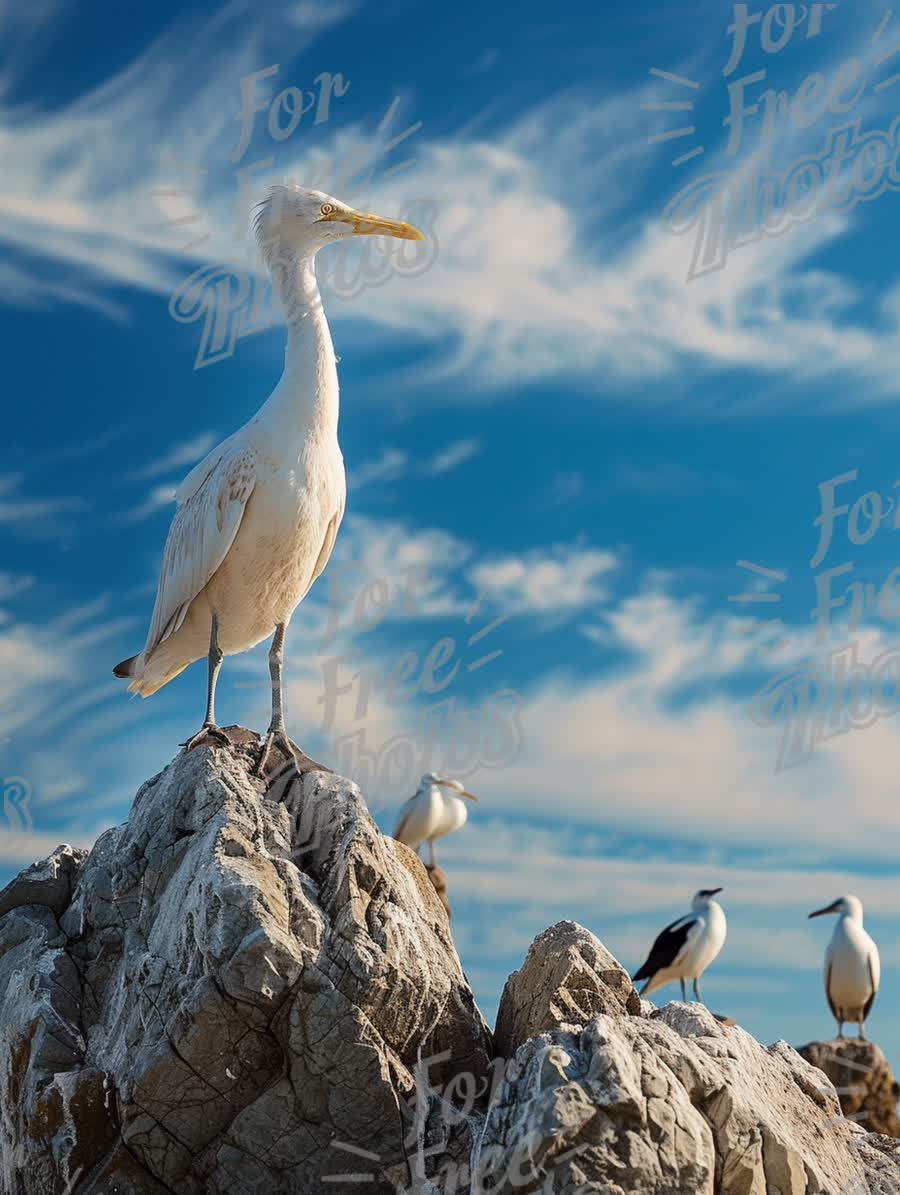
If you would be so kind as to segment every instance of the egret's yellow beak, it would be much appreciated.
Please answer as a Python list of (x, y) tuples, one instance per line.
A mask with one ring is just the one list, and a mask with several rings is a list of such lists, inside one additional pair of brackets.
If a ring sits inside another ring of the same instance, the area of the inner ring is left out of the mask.
[(384, 235), (406, 240), (424, 241), (425, 237), (419, 229), (405, 222), (392, 220), (368, 213), (338, 210), (321, 217), (321, 221), (338, 221), (352, 225), (352, 235)]
[(440, 786), (445, 787), (455, 794), (477, 802), (478, 798), (475, 795), (461, 787), (458, 782), (454, 783), (451, 781), (439, 779), (435, 782)]

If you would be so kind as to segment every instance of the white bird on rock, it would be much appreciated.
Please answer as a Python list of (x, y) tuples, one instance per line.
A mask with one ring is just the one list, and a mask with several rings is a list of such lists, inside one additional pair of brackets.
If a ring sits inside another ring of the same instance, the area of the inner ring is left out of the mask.
[(692, 912), (668, 925), (656, 938), (647, 959), (633, 977), (634, 981), (647, 980), (640, 994), (646, 995), (677, 979), (681, 986), (682, 998), (686, 999), (685, 980), (692, 979), (695, 998), (702, 1003), (699, 981), (703, 973), (719, 954), (726, 939), (727, 928), (724, 910), (713, 898), (722, 888), (697, 891), (692, 901)]
[(422, 776), (417, 792), (404, 806), (393, 837), (417, 851), (423, 843), (428, 842), (431, 868), (436, 866), (435, 840), (462, 827), (467, 820), (468, 812), (464, 799), (477, 802), (477, 797), (467, 791), (459, 780), (442, 779), (430, 772)]
[(838, 913), (839, 918), (826, 951), (824, 979), (826, 996), (833, 1015), (838, 1024), (838, 1037), (843, 1039), (843, 1022), (858, 1023), (858, 1037), (864, 1039), (863, 1024), (874, 1002), (880, 983), (880, 960), (877, 946), (863, 927), (863, 903), (854, 895), (845, 895), (827, 906), (809, 914), (809, 918)]
[(357, 235), (380, 235), (423, 241), (422, 233), (408, 224), (362, 213), (319, 191), (283, 186), (271, 188), (254, 221), (257, 242), (285, 311), (288, 332), (284, 371), (271, 396), (249, 422), (225, 440), (191, 471), (176, 493), (177, 507), (165, 546), (156, 601), (144, 650), (114, 668), (115, 675), (130, 679), (129, 690), (147, 698), (202, 656), (208, 659), (207, 709), (202, 729), (185, 744), (189, 750), (209, 735), (225, 740), (215, 721), (215, 687), (223, 655), (244, 652), (275, 632), (269, 655), (273, 714), (257, 768), (261, 773), (274, 742), (297, 759), (297, 751), (285, 734), (281, 679), (285, 632), (292, 614), (328, 562), (345, 507), (345, 471), (338, 439), (338, 383), (335, 353), (316, 278), (314, 257), (325, 245)]

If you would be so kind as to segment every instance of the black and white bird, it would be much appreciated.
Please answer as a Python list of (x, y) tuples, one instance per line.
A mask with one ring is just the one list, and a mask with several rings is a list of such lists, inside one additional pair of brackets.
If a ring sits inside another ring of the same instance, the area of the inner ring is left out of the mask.
[(864, 1039), (863, 1024), (874, 1003), (880, 980), (880, 960), (876, 944), (863, 927), (863, 903), (854, 895), (845, 895), (827, 906), (808, 914), (810, 918), (836, 913), (839, 918), (826, 951), (824, 976), (826, 997), (833, 1015), (838, 1024), (838, 1037), (843, 1039), (843, 1022), (858, 1023), (858, 1037)]
[(680, 980), (682, 997), (686, 999), (685, 980), (692, 979), (695, 998), (702, 1003), (699, 981), (703, 973), (719, 954), (725, 941), (727, 929), (724, 911), (713, 898), (722, 888), (699, 890), (692, 899), (692, 912), (671, 923), (656, 938), (647, 959), (633, 977), (634, 981), (647, 980), (639, 994), (644, 996), (676, 980)]

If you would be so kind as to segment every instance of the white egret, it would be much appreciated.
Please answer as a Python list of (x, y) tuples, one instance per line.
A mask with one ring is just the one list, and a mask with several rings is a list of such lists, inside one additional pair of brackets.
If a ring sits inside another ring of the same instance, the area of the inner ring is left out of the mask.
[(428, 772), (421, 778), (416, 794), (404, 805), (393, 837), (417, 851), (423, 843), (428, 842), (431, 868), (436, 866), (435, 840), (460, 828), (467, 821), (468, 811), (464, 800), (477, 801), (477, 797), (467, 791), (459, 780), (441, 779), (432, 772)]
[(314, 257), (326, 245), (356, 235), (380, 235), (423, 241), (422, 233), (408, 224), (359, 212), (321, 191), (280, 186), (271, 188), (255, 220), (256, 239), (286, 313), (287, 337), (284, 371), (272, 394), (250, 421), (226, 439), (190, 472), (176, 493), (177, 506), (164, 550), (156, 601), (145, 646), (137, 655), (115, 666), (115, 675), (130, 679), (129, 690), (147, 698), (202, 656), (208, 659), (207, 709), (202, 729), (185, 744), (189, 750), (208, 736), (225, 739), (215, 722), (215, 687), (223, 655), (244, 652), (275, 632), (269, 654), (273, 714), (257, 768), (261, 772), (274, 742), (296, 759), (297, 753), (286, 734), (282, 697), (282, 668), (285, 634), (291, 615), (328, 562), (345, 506), (345, 471), (338, 439), (339, 392), (335, 353), (316, 278)]
[(832, 1013), (838, 1024), (838, 1037), (843, 1038), (843, 1022), (858, 1023), (858, 1037), (864, 1039), (863, 1024), (874, 1002), (880, 983), (880, 960), (877, 946), (863, 927), (863, 903), (854, 895), (845, 895), (827, 906), (809, 914), (809, 919), (829, 914), (837, 914), (839, 918), (826, 951), (824, 978), (825, 993)]
[(640, 994), (646, 995), (677, 979), (681, 986), (682, 998), (686, 999), (685, 980), (692, 979), (695, 998), (702, 1003), (699, 981), (703, 973), (719, 954), (726, 939), (727, 925), (723, 909), (713, 898), (722, 888), (697, 891), (692, 901), (692, 912), (671, 923), (656, 938), (647, 959), (633, 977), (634, 981), (647, 980)]

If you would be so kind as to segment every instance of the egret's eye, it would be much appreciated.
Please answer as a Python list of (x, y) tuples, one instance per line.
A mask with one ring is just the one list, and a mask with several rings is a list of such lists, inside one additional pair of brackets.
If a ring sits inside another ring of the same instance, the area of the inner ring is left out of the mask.
[(326, 203), (321, 206), (320, 211), (323, 216), (328, 215), (333, 212), (334, 208), (332, 204)]

